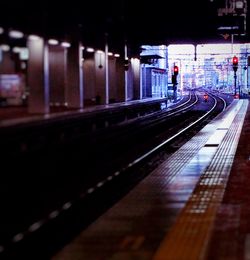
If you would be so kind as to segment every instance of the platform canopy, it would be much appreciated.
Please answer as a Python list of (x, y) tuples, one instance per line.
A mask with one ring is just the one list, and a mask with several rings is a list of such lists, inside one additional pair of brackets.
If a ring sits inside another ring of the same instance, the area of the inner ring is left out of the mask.
[(61, 1), (38, 0), (34, 2), (24, 1), (2, 0), (1, 7), (0, 26), (19, 28), (28, 33), (40, 33), (47, 37), (72, 38), (76, 33), (80, 33), (83, 42), (87, 45), (92, 45), (100, 48), (104, 47), (104, 43), (107, 39), (111, 49), (122, 49), (125, 43), (129, 44), (131, 48), (139, 51), (139, 46), (145, 44), (165, 44), (186, 42), (195, 43), (210, 41), (226, 40), (218, 33), (216, 21), (218, 8), (225, 4), (225, 0), (206, 0), (172, 1), (160, 0), (156, 1), (128, 0), (82, 1), (72, 0), (67, 2)]

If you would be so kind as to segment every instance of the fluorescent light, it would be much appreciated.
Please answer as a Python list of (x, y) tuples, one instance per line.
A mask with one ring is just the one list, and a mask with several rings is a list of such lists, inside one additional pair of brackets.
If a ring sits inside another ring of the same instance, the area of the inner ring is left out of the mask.
[(59, 43), (58, 40), (54, 39), (49, 39), (48, 42), (50, 45), (57, 45)]
[(29, 35), (28, 39), (31, 40), (35, 40), (33, 41), (38, 40), (41, 38), (39, 36), (35, 35)]
[(21, 48), (19, 47), (15, 47), (11, 50), (15, 53), (20, 53), (21, 52)]
[(113, 56), (113, 53), (112, 52), (108, 52), (108, 56)]
[(1, 46), (0, 44), (0, 48), (1, 50), (6, 52), (10, 50), (10, 46), (5, 44), (2, 44)]
[(20, 31), (15, 30), (11, 30), (9, 33), (9, 37), (18, 39), (23, 38), (24, 34)]
[(88, 52), (94, 52), (94, 49), (89, 47), (85, 50)]
[(120, 54), (114, 54), (115, 57), (120, 57)]
[(61, 45), (63, 47), (68, 48), (72, 45), (68, 42), (62, 42)]

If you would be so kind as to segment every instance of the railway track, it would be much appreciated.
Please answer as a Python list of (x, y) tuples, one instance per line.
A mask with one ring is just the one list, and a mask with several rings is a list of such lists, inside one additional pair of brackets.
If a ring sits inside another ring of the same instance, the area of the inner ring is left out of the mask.
[[(47, 203), (47, 208), (42, 212), (38, 210), (34, 216), (20, 226), (13, 226), (11, 232), (7, 228), (8, 236), (0, 238), (0, 255), (2, 247), (2, 254), (14, 258), (21, 255), (31, 255), (43, 245), (43, 258), (55, 251), (81, 229), (90, 223), (151, 171), (160, 161), (163, 155), (174, 151), (173, 146), (177, 147), (188, 139), (219, 113), (224, 110), (227, 104), (223, 98), (210, 94), (208, 104), (204, 104), (201, 93), (191, 93), (185, 104), (180, 104), (171, 110), (159, 113), (155, 117), (147, 115), (144, 120), (128, 125), (111, 138), (100, 134), (92, 144), (98, 141), (100, 145), (97, 152), (94, 148), (90, 154), (91, 146), (87, 154), (82, 147), (83, 143), (71, 144), (66, 147), (69, 152), (61, 151), (58, 157), (63, 156), (60, 161), (57, 157), (51, 167), (54, 170), (58, 162), (58, 174), (50, 176), (51, 183), (46, 185), (47, 178), (41, 182), (48, 188), (45, 192), (39, 185), (37, 190), (32, 189), (34, 198), (23, 208), (24, 215), (29, 216), (29, 212), (33, 212), (32, 203)], [(44, 197), (39, 201), (35, 200), (39, 195)], [(58, 237), (58, 231), (66, 236)], [(46, 158), (52, 162), (49, 154)], [(67, 225), (71, 225), (74, 223), (70, 230)], [(88, 168), (86, 164), (86, 156), (88, 161)], [(16, 211), (21, 211), (20, 206)], [(63, 162), (67, 158), (68, 162)], [(41, 170), (46, 170), (46, 166)], [(82, 163), (83, 167), (79, 168)]]

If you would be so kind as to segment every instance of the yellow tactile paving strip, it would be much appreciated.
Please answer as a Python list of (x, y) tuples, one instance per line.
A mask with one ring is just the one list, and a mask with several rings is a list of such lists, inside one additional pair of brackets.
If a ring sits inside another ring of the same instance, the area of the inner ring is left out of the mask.
[(239, 113), (236, 116), (232, 124), (219, 147), (211, 163), (203, 173), (193, 193), (177, 219), (175, 224), (165, 238), (161, 244), (153, 258), (154, 260), (181, 259), (206, 259), (206, 252), (216, 213), (222, 199), (226, 187), (227, 181), (233, 161), (244, 119), (247, 109), (248, 103), (246, 100), (242, 106)]

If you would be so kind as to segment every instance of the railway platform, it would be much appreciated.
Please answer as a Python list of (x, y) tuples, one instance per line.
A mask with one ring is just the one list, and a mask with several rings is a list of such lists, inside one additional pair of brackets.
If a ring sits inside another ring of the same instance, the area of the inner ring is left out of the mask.
[(160, 260), (171, 259), (250, 259), (250, 191), (249, 164), (250, 146), (250, 108), (248, 100), (236, 100), (227, 109), (207, 125), (173, 154), (165, 160), (123, 198), (83, 231), (71, 242), (53, 256), (51, 260), (92, 259), (125, 259), (148, 259)]
[[(139, 112), (143, 111), (143, 112), (147, 113), (147, 110), (156, 110), (161, 109), (161, 104), (163, 104), (167, 107), (174, 105), (173, 100), (169, 100), (166, 98), (148, 98), (140, 100), (132, 100), (124, 102), (113, 103), (106, 105), (90, 105), (80, 109), (63, 106), (51, 106), (49, 114), (29, 113), (27, 106), (12, 106), (0, 107), (0, 127), (10, 126), (18, 124), (23, 124), (45, 120), (52, 120), (58, 118), (76, 116), (94, 115), (99, 113), (108, 113), (108, 111), (120, 111), (125, 114), (126, 114), (129, 109), (133, 109)], [(178, 101), (179, 100), (183, 97), (179, 97)]]

